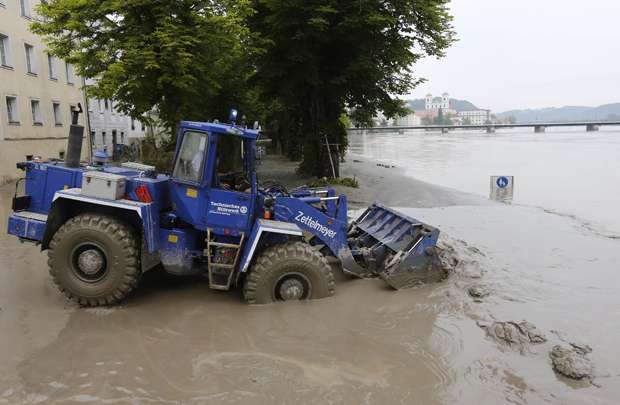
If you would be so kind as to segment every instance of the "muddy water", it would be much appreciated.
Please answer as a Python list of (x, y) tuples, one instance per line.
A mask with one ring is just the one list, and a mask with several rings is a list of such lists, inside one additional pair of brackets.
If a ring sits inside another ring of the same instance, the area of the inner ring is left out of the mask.
[[(449, 391), (467, 404), (489, 399), (485, 396), (504, 392), (505, 399), (518, 403), (616, 403), (620, 393), (620, 345), (620, 277), (618, 273), (620, 258), (620, 172), (617, 157), (620, 152), (620, 131), (611, 128), (597, 133), (552, 131), (543, 135), (519, 132), (494, 134), (458, 133), (443, 135), (434, 133), (368, 134), (351, 136), (351, 149), (357, 160), (380, 159), (395, 165), (419, 179), (483, 196), (488, 195), (489, 175), (502, 173), (516, 175), (514, 205), (478, 206), (467, 204), (431, 209), (402, 209), (411, 215), (440, 227), (444, 235), (463, 240), (486, 254), (477, 267), (484, 270), (479, 279), (452, 277), (457, 291), (464, 291), (470, 286), (480, 284), (491, 293), (482, 303), (465, 305), (453, 322), (461, 332), (472, 325), (459, 315), (478, 321), (529, 321), (547, 336), (546, 344), (532, 345), (524, 354), (498, 344), (479, 343), (472, 332), (453, 336), (464, 348), (451, 360), (456, 378)], [(556, 343), (566, 345), (572, 342), (589, 344), (595, 350), (589, 355), (595, 366), (595, 387), (588, 382), (577, 383), (557, 376), (550, 368), (549, 352)]]
[[(440, 227), (444, 233), (467, 242), (484, 252), (485, 258), (479, 258), (480, 279), (460, 276), (452, 278), (457, 290), (463, 291), (475, 283), (485, 286), (491, 294), (479, 304), (467, 305), (462, 312), (473, 320), (490, 322), (511, 320), (532, 322), (547, 337), (547, 343), (528, 347), (525, 354), (493, 342), (478, 343), (471, 340), (473, 334), (458, 336), (464, 347), (455, 357), (453, 363), (456, 380), (452, 385), (452, 394), (458, 396), (466, 404), (485, 399), (488, 391), (502, 390), (511, 401), (518, 403), (539, 403), (544, 400), (553, 403), (615, 403), (620, 394), (620, 344), (620, 277), (617, 272), (620, 261), (620, 240), (602, 236), (574, 218), (549, 213), (537, 208), (499, 205), (492, 207), (463, 206), (428, 209), (402, 208), (404, 212)], [(575, 382), (556, 375), (551, 369), (548, 353), (555, 344), (586, 343), (594, 349), (590, 356), (595, 366), (595, 387), (588, 382)], [(459, 317), (458, 325), (470, 325)]]
[[(146, 274), (136, 293), (119, 308), (82, 310), (66, 302), (49, 280), (44, 256), (37, 248), (4, 235), (11, 191), (8, 187), (0, 192), (0, 403), (244, 403), (345, 403), (356, 404), (523, 403), (615, 403), (620, 393), (617, 339), (620, 334), (620, 293), (617, 272), (620, 240), (603, 237), (574, 218), (552, 214), (536, 208), (498, 205), (455, 205), (426, 209), (402, 208), (409, 214), (441, 227), (444, 241), (455, 247), (462, 264), (446, 283), (394, 293), (377, 280), (351, 280), (341, 277), (334, 298), (306, 303), (250, 307), (243, 303), (239, 292), (221, 293), (210, 291), (202, 279), (178, 278), (155, 272)], [(574, 341), (588, 343), (593, 349), (591, 357), (596, 369), (595, 384), (567, 380), (554, 374), (548, 354), (553, 345)], [(488, 338), (476, 321), (528, 320), (545, 334), (548, 342), (517, 351)], [(477, 304), (466, 292), (472, 284), (482, 284), (491, 294)], [(413, 190), (432, 197), (435, 190), (416, 183)], [(373, 163), (364, 177), (367, 181), (376, 168)]]
[[(79, 309), (66, 302), (51, 283), (46, 270), (45, 256), (35, 247), (6, 237), (3, 230), (0, 237), (0, 403), (144, 403), (353, 403), (443, 403), (455, 400), (450, 388), (457, 378), (452, 361), (463, 349), (461, 335), (470, 333), (481, 339), (482, 333), (474, 327), (465, 332), (450, 320), (460, 312), (459, 305), (445, 299), (442, 291), (452, 287), (444, 286), (394, 293), (377, 280), (340, 280), (336, 297), (309, 303), (248, 307), (238, 292), (222, 293), (210, 291), (203, 280), (178, 278), (156, 273), (147, 273), (136, 294), (121, 307), (110, 309)], [(0, 191), (0, 226), (5, 229), (10, 190)]]

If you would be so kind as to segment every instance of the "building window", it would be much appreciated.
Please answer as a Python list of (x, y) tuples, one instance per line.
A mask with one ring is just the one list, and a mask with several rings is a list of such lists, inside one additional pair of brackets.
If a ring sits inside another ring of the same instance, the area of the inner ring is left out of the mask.
[(6, 99), (7, 111), (8, 119), (9, 123), (13, 123), (15, 124), (19, 123), (18, 115), (17, 98), (13, 96), (7, 96)]
[(57, 80), (56, 61), (56, 59), (53, 55), (48, 55), (48, 66), (50, 79), (55, 80)]
[(104, 101), (105, 110), (108, 110), (109, 106), (108, 105), (108, 101), (106, 98)]
[(102, 132), (102, 145), (105, 146), (106, 146), (106, 132)]
[(131, 130), (135, 130), (135, 121), (132, 117), (131, 122)]
[(21, 14), (23, 17), (27, 17), (30, 18), (30, 5), (28, 0), (20, 0), (20, 8)]
[(73, 67), (70, 63), (66, 63), (66, 79), (68, 84), (73, 84), (74, 82), (74, 78)]
[(33, 46), (28, 44), (24, 44), (25, 51), (26, 61), (27, 72), (31, 74), (36, 74), (35, 67), (35, 61), (34, 48)]
[(124, 132), (121, 132), (121, 144), (125, 144), (125, 136)]
[(62, 126), (62, 115), (60, 107), (60, 104), (54, 102), (53, 105), (53, 111), (54, 121), (56, 126)]
[(40, 102), (37, 100), (31, 100), (31, 109), (32, 119), (33, 125), (41, 125), (42, 123), (40, 109)]
[(141, 126), (141, 129), (143, 133), (145, 131), (145, 127), (143, 122), (140, 122)]
[(0, 64), (3, 66), (9, 67), (11, 66), (10, 55), (9, 40), (7, 36), (0, 34)]

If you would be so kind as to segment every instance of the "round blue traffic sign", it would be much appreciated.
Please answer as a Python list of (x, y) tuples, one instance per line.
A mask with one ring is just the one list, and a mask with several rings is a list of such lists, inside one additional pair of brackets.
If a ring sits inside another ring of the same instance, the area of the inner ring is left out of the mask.
[(499, 188), (504, 188), (508, 186), (509, 182), (508, 178), (504, 176), (501, 176), (497, 178), (496, 183)]

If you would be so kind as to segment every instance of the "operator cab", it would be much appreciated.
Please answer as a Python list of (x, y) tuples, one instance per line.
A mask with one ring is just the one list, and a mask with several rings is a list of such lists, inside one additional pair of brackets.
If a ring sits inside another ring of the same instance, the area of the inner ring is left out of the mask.
[(254, 215), (257, 187), (254, 159), (256, 142), (258, 131), (238, 127), (234, 125), (183, 121), (179, 128), (171, 185), (171, 195), (176, 213), (181, 220), (200, 230), (237, 235), (248, 232)]
[(240, 137), (234, 137), (218, 134), (218, 145), (215, 170), (214, 170), (212, 182), (215, 188), (231, 191), (235, 191), (249, 194), (252, 192), (251, 171), (245, 164), (245, 160), (246, 150), (250, 141)]

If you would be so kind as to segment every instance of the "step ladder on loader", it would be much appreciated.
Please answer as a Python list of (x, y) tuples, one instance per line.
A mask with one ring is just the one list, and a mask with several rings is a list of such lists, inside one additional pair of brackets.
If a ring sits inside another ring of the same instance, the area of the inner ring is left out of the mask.
[[(228, 290), (231, 285), (240, 254), (245, 237), (244, 233), (240, 233), (240, 238), (238, 243), (226, 243), (213, 240), (211, 229), (207, 229), (207, 245), (204, 254), (207, 258), (208, 262), (208, 270), (209, 288), (219, 290)], [(226, 258), (225, 262), (217, 261), (217, 259)]]

